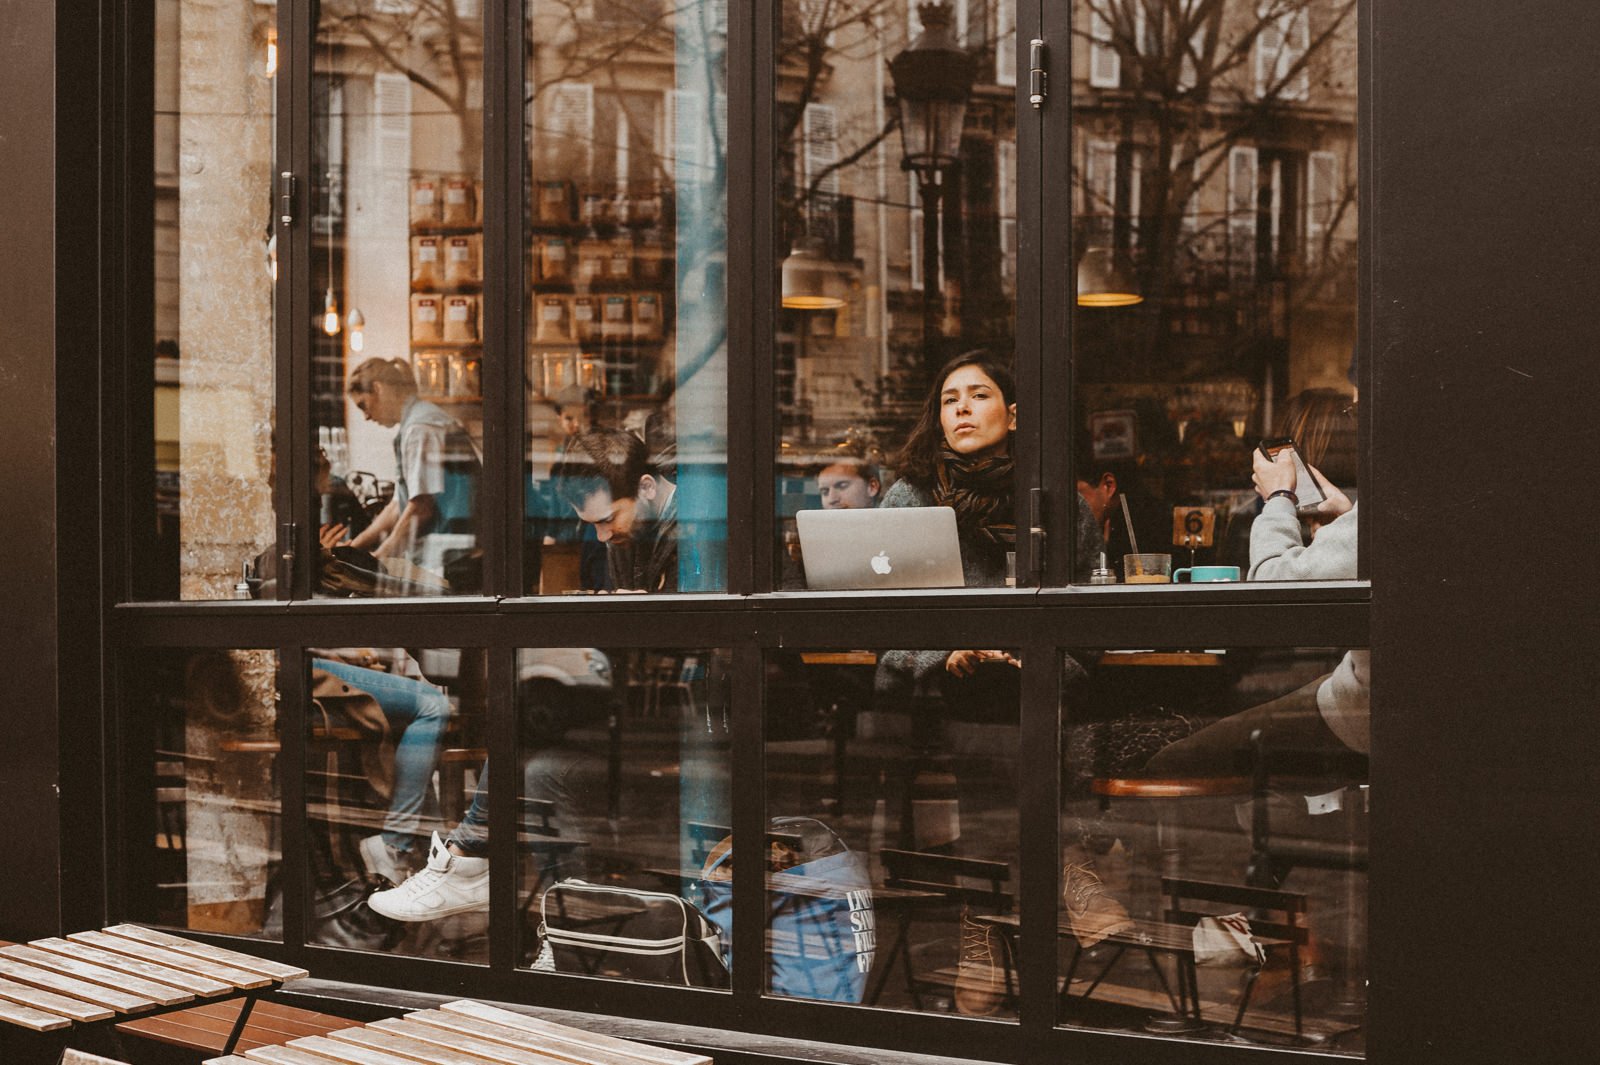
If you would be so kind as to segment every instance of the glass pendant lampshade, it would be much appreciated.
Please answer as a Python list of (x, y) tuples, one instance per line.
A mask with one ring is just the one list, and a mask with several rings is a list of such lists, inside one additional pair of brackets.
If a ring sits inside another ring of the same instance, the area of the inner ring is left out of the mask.
[(783, 307), (798, 310), (831, 310), (844, 306), (843, 285), (836, 268), (826, 257), (824, 243), (817, 237), (803, 237), (796, 240), (790, 253), (781, 266), (781, 303)]
[(1079, 263), (1076, 278), (1076, 303), (1083, 307), (1119, 307), (1135, 305), (1143, 302), (1143, 296), (1138, 293), (1128, 273), (1118, 261), (1112, 248), (1103, 246), (1088, 248)]

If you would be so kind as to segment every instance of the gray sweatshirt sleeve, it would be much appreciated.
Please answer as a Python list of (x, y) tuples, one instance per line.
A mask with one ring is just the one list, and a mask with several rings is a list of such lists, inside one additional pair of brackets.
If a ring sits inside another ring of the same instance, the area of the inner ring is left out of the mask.
[(1350, 748), (1365, 753), (1370, 752), (1370, 651), (1363, 649), (1348, 651), (1334, 672), (1319, 687), (1317, 694), (1318, 708), (1331, 731)]
[(1260, 581), (1355, 579), (1356, 575), (1357, 507), (1319, 529), (1312, 544), (1304, 545), (1295, 506), (1286, 498), (1281, 497), (1269, 500), (1251, 527), (1249, 580)]

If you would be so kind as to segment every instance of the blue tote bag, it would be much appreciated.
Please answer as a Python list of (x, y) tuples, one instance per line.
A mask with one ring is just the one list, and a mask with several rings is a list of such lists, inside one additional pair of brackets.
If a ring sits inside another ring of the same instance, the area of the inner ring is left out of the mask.
[[(848, 1003), (860, 1003), (875, 956), (876, 933), (870, 874), (862, 855), (850, 850), (829, 827), (811, 818), (781, 817), (769, 821), (775, 840), (768, 845), (769, 992), (781, 996)], [(701, 884), (702, 910), (721, 930), (724, 959), (731, 967), (732, 937), (731, 835), (710, 852)]]

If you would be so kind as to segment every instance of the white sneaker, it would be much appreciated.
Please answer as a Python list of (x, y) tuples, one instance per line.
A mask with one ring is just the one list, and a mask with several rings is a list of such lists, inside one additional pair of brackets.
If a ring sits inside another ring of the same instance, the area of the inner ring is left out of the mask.
[(382, 835), (378, 834), (360, 840), (359, 850), (364, 865), (369, 873), (385, 878), (390, 884), (398, 886), (408, 878), (410, 871), (405, 864), (407, 855), (387, 845)]
[(404, 922), (422, 922), (462, 913), (487, 911), (489, 895), (488, 859), (464, 857), (451, 854), (437, 833), (433, 833), (427, 868), (409, 877), (400, 887), (375, 893), (366, 901), (373, 911), (392, 920)]

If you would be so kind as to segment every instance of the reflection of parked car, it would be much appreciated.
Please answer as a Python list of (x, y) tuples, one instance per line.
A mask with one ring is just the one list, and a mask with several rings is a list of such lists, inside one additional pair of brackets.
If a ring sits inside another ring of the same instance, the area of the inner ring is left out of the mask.
[(605, 653), (593, 648), (541, 648), (521, 651), (518, 658), (518, 689), (519, 719), (525, 727), (558, 728), (604, 725), (618, 706), (611, 664)]
[[(562, 728), (606, 723), (617, 703), (611, 662), (602, 651), (592, 648), (543, 648), (522, 650), (518, 656), (518, 699), (520, 719), (525, 725), (535, 720)], [(462, 656), (461, 649), (422, 649), (415, 654), (421, 671), (431, 682), (449, 688), (458, 682)]]

